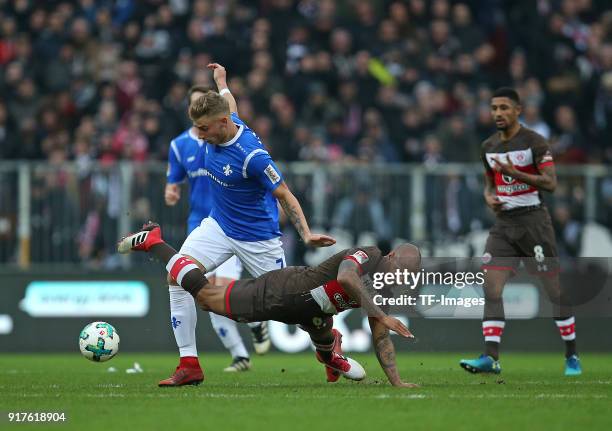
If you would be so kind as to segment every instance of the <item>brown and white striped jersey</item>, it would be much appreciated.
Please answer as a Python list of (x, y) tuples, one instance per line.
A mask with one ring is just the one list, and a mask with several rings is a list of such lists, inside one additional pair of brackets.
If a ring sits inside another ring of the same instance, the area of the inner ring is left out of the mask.
[(541, 168), (553, 164), (553, 159), (549, 144), (542, 136), (522, 126), (517, 134), (507, 141), (502, 140), (499, 133), (495, 133), (482, 143), (481, 157), (485, 167), (486, 174), (493, 179), (497, 196), (504, 204), (501, 210), (508, 210), (523, 207), (533, 206), (541, 204), (541, 199), (538, 189), (530, 185), (518, 181), (512, 177), (493, 170), (494, 164), (493, 159), (497, 159), (506, 163), (509, 158), (518, 170), (530, 174), (538, 174)]

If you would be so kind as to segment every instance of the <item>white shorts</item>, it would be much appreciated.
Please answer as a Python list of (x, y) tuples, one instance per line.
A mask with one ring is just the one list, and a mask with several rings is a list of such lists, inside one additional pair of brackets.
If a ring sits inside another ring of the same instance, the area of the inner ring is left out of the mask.
[(234, 280), (239, 280), (242, 272), (242, 266), (240, 262), (236, 256), (232, 256), (226, 261), (220, 265), (214, 270), (207, 273), (206, 276), (209, 278), (213, 276), (223, 278), (228, 278)]
[(207, 271), (212, 272), (234, 255), (239, 259), (243, 267), (254, 277), (259, 276), (273, 270), (285, 267), (285, 259), (281, 241), (277, 238), (261, 241), (248, 242), (235, 240), (227, 236), (215, 220), (208, 216), (189, 235), (178, 253), (193, 257), (205, 267)]

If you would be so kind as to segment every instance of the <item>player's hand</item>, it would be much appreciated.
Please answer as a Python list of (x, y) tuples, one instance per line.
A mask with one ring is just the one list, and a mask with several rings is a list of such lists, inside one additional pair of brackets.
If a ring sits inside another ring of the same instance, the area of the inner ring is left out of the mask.
[(164, 196), (165, 202), (168, 206), (174, 206), (180, 199), (180, 189), (178, 185), (176, 184), (167, 184), (165, 188)]
[(213, 78), (218, 87), (221, 85), (222, 86), (226, 86), (226, 80), (227, 76), (226, 69), (221, 65), (217, 63), (211, 63), (207, 65), (207, 68), (213, 71)]
[(497, 158), (492, 159), (494, 163), (493, 169), (498, 172), (500, 172), (506, 175), (513, 176), (513, 177), (519, 172), (512, 162), (509, 156), (505, 164), (501, 159)]
[(391, 316), (386, 316), (380, 319), (380, 320), (383, 325), (390, 330), (392, 330), (398, 334), (404, 337), (409, 338), (414, 338), (414, 336), (404, 324), (398, 319)]
[(392, 382), (392, 384), (394, 387), (413, 388), (418, 388), (421, 386), (419, 385), (414, 383), (404, 382), (400, 380), (401, 381), (396, 382)]
[(498, 212), (502, 210), (502, 205), (503, 207), (504, 202), (500, 200), (497, 196), (493, 195), (486, 195), (485, 198), (486, 203), (491, 209), (497, 213)]
[(332, 237), (327, 235), (319, 234), (311, 234), (305, 238), (304, 241), (306, 245), (314, 247), (327, 247), (335, 244), (336, 240)]

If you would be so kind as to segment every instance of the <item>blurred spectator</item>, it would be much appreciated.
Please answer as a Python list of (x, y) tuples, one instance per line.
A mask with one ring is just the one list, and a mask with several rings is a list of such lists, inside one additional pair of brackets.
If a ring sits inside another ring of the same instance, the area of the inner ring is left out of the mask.
[(18, 151), (18, 144), (15, 138), (15, 132), (14, 125), (10, 122), (6, 105), (0, 100), (0, 159), (9, 159), (16, 158)]
[[(76, 262), (78, 253), (74, 245), (74, 241), (79, 224), (78, 213), (71, 190), (73, 178), (66, 172), (60, 169), (52, 171), (42, 171), (37, 174), (32, 185), (32, 198), (31, 202), (32, 212), (31, 226), (32, 232), (31, 258), (33, 262)], [(65, 158), (65, 154), (59, 151), (54, 151), (50, 156), (50, 163), (56, 167), (60, 167)]]
[(553, 224), (556, 234), (559, 256), (578, 257), (580, 252), (582, 240), (582, 234), (583, 228), (581, 223), (573, 218), (569, 207), (561, 202), (556, 204), (552, 216)]
[(14, 98), (9, 101), (9, 111), (12, 117), (20, 128), (27, 119), (34, 118), (36, 117), (38, 110), (41, 105), (41, 98), (37, 97), (37, 89), (35, 83), (31, 78), (25, 77), (17, 84), (17, 90)]
[(351, 187), (350, 195), (344, 197), (338, 201), (335, 207), (332, 219), (332, 227), (341, 228), (347, 230), (352, 236), (355, 242), (363, 232), (372, 232), (376, 234), (377, 240), (385, 240), (390, 238), (391, 231), (387, 216), (383, 206), (376, 193), (373, 192), (371, 183), (357, 179), (356, 183)]
[(326, 123), (335, 117), (340, 114), (340, 107), (335, 100), (329, 97), (326, 89), (321, 83), (314, 83), (310, 85), (308, 101), (305, 107), (303, 108), (301, 117), (303, 122), (313, 129), (322, 129)]
[(597, 221), (601, 223), (610, 229), (612, 229), (612, 178), (608, 177), (602, 181), (600, 188), (601, 201), (601, 205), (599, 207), (599, 213), (597, 216)]
[(318, 135), (313, 135), (301, 148), (299, 152), (299, 159), (303, 161), (320, 162), (328, 162), (330, 158), (329, 150), (328, 149), (323, 138)]
[(475, 132), (480, 143), (481, 143), (485, 140), (495, 132), (495, 125), (492, 118), (490, 108), (488, 103), (486, 104), (480, 104), (477, 109), (477, 114), (475, 128)]
[(437, 134), (439, 139), (443, 146), (442, 154), (446, 160), (456, 162), (470, 162), (478, 159), (480, 152), (480, 143), (477, 138), (468, 128), (464, 119), (458, 116), (452, 116), (444, 127), (443, 125)]
[(113, 138), (112, 148), (114, 153), (120, 155), (120, 158), (137, 161), (142, 161), (146, 159), (149, 143), (146, 136), (142, 131), (142, 118), (136, 112), (129, 115), (122, 121)]
[(551, 136), (551, 130), (547, 123), (541, 118), (539, 106), (535, 103), (529, 103), (524, 104), (523, 111), (523, 124), (528, 128), (533, 130), (548, 140)]
[(59, 56), (50, 61), (47, 67), (44, 80), (45, 88), (52, 92), (68, 89), (71, 83), (73, 75), (74, 60), (74, 47), (70, 44), (64, 44), (60, 49)]
[(553, 141), (552, 147), (555, 158), (558, 163), (584, 163), (587, 161), (586, 150), (586, 143), (583, 136), (578, 127), (576, 116), (574, 109), (567, 105), (560, 105), (555, 112), (555, 118), (556, 132)]

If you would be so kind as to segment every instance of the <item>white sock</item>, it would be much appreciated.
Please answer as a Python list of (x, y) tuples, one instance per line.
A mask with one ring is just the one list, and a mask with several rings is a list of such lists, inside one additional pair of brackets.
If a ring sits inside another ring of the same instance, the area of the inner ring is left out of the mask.
[(226, 349), (228, 349), (233, 358), (240, 357), (249, 358), (249, 355), (245, 347), (237, 328), (236, 322), (226, 317), (210, 312), (209, 314), (213, 328)]
[(181, 357), (188, 356), (197, 356), (196, 337), (195, 330), (197, 322), (197, 312), (194, 298), (180, 286), (169, 286), (171, 322), (175, 338), (179, 351)]

